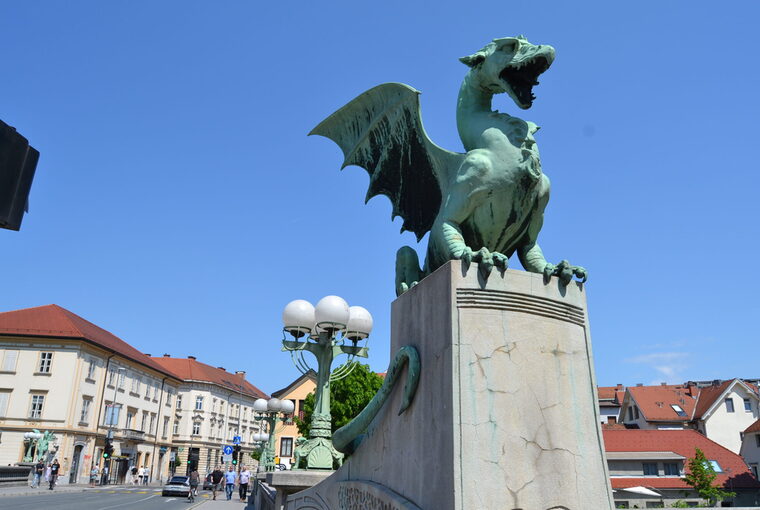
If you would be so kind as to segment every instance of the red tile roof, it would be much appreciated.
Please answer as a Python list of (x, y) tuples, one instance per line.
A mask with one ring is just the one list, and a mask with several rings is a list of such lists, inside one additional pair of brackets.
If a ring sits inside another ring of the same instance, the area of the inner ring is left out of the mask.
[(625, 393), (625, 387), (620, 384), (620, 385), (608, 387), (597, 387), (597, 393), (600, 406), (618, 406), (622, 405), (623, 400)]
[(227, 388), (235, 392), (240, 391), (242, 385), (242, 393), (253, 398), (269, 398), (269, 396), (246, 380), (244, 376), (230, 373), (220, 368), (216, 368), (191, 358), (174, 358), (165, 356), (150, 358), (156, 363), (175, 374), (181, 379), (186, 380), (210, 382)]
[[(724, 472), (717, 475), (716, 482), (727, 488), (760, 488), (760, 483), (754, 478), (741, 457), (693, 430), (603, 430), (604, 443), (606, 452), (673, 452), (687, 458), (693, 458), (696, 448), (700, 448), (708, 460), (716, 460)], [(689, 486), (679, 478), (663, 477), (647, 477), (625, 478), (611, 477), (612, 488), (627, 488), (637, 486), (657, 488), (689, 488)], [(688, 464), (685, 469), (688, 473)]]
[(760, 432), (760, 419), (759, 419), (748, 427), (744, 432), (745, 434), (749, 433)]
[[(630, 393), (647, 421), (661, 421), (676, 422), (681, 421), (685, 422), (691, 419), (696, 403), (696, 399), (689, 395), (690, 389), (680, 385), (661, 385), (659, 386), (645, 386), (627, 387)], [(670, 405), (679, 405), (687, 416), (679, 416)], [(696, 387), (691, 392), (696, 392)]]
[(720, 396), (728, 387), (729, 385), (733, 383), (733, 379), (728, 381), (725, 381), (718, 385), (708, 386), (701, 388), (696, 408), (695, 419), (703, 418), (703, 416)]
[(109, 332), (73, 313), (55, 304), (0, 313), (0, 336), (39, 337), (76, 339), (91, 343), (106, 350), (117, 354), (175, 379), (176, 375), (155, 362), (148, 356)]

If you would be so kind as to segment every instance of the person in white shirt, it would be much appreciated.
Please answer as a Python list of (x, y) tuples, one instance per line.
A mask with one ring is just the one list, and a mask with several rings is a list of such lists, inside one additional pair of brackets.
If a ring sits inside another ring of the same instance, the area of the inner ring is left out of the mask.
[(240, 499), (243, 503), (246, 501), (249, 482), (251, 476), (250, 472), (246, 466), (242, 466), (239, 475), (239, 491)]

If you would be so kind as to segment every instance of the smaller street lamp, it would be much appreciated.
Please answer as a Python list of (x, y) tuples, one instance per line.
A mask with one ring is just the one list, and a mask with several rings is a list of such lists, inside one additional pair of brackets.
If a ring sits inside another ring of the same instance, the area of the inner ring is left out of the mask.
[(274, 471), (275, 467), (274, 459), (275, 455), (276, 425), (278, 420), (283, 422), (288, 420), (288, 416), (294, 412), (295, 406), (293, 402), (289, 400), (281, 400), (276, 398), (272, 398), (268, 400), (261, 398), (254, 401), (253, 408), (256, 414), (255, 418), (259, 419), (263, 422), (267, 423), (267, 429), (268, 433), (258, 433), (254, 435), (254, 441), (259, 441), (263, 444), (262, 451), (259, 463), (263, 463), (266, 471)]
[[(284, 351), (290, 351), (293, 362), (304, 375), (310, 369), (303, 356), (303, 351), (309, 351), (316, 357), (318, 366), (314, 408), (307, 441), (296, 449), (297, 464), (305, 457), (307, 469), (332, 469), (334, 460), (342, 464), (343, 454), (335, 449), (332, 443), (332, 419), (330, 409), (330, 383), (348, 376), (356, 366), (355, 357), (368, 357), (368, 347), (357, 345), (368, 338), (373, 326), (372, 316), (365, 308), (358, 306), (349, 306), (347, 302), (338, 296), (325, 296), (315, 306), (304, 300), (295, 300), (286, 305), (282, 315), (284, 330), (282, 343)], [(347, 354), (347, 361), (333, 372), (331, 367), (334, 359), (341, 354)], [(287, 340), (285, 333), (290, 334), (295, 340)]]

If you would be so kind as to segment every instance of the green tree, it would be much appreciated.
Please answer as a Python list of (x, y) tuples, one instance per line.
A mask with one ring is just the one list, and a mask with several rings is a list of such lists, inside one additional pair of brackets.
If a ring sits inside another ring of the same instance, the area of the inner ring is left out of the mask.
[(694, 458), (688, 459), (689, 472), (682, 480), (693, 488), (698, 493), (700, 497), (706, 500), (712, 505), (721, 500), (728, 498), (734, 497), (735, 493), (722, 490), (722, 488), (713, 482), (717, 476), (712, 465), (706, 458), (702, 450), (696, 447)]
[[(355, 362), (356, 366), (347, 377), (330, 383), (330, 403), (332, 419), (332, 432), (346, 424), (359, 414), (375, 395), (383, 383), (383, 379), (374, 372), (370, 370), (369, 366)], [(310, 393), (304, 401), (304, 417), (301, 421), (297, 416), (294, 420), (301, 435), (307, 438), (315, 401), (315, 393)]]

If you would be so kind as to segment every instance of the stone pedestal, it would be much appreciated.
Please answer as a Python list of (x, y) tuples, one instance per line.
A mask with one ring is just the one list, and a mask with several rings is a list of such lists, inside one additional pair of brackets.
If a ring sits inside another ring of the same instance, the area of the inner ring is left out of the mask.
[(322, 483), (288, 498), (287, 509), (358, 509), (486, 510), (613, 509), (613, 505), (599, 422), (589, 329), (583, 285), (574, 282), (563, 288), (555, 278), (545, 285), (542, 275), (510, 270), (502, 276), (495, 270), (486, 283), (479, 279), (476, 264), (466, 273), (461, 262), (449, 262), (392, 303), (391, 357), (402, 345), (415, 345), (421, 357), (421, 376), (417, 393), (410, 408), (398, 417), (402, 391), (399, 387), (371, 425), (366, 439), (340, 469)]

